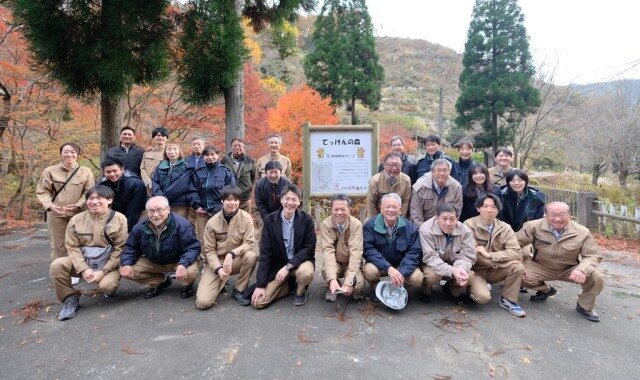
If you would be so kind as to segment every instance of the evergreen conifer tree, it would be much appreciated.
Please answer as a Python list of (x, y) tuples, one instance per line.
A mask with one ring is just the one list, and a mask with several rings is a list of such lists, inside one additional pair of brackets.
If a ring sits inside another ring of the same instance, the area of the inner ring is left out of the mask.
[(478, 147), (492, 147), (495, 151), (498, 147), (512, 141), (517, 127), (523, 117), (535, 111), (540, 102), (538, 90), (531, 84), (534, 72), (524, 20), (524, 16), (521, 12), (516, 0), (476, 0), (465, 46), (463, 61), (463, 70), (460, 76), (459, 86), (462, 91), (456, 102), (456, 109), (459, 115), (456, 119), (457, 125), (469, 129), (480, 123), (485, 133), (476, 136), (475, 142)]

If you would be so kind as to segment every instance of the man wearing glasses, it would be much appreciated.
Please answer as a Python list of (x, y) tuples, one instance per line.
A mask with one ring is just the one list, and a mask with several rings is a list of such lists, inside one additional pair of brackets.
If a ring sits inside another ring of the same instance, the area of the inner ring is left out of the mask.
[(390, 153), (385, 156), (383, 161), (384, 167), (384, 171), (375, 175), (370, 179), (366, 201), (368, 216), (370, 218), (376, 215), (380, 212), (380, 203), (383, 196), (390, 193), (395, 193), (399, 195), (401, 199), (401, 215), (406, 215), (411, 194), (411, 180), (409, 176), (401, 172), (402, 164), (402, 159), (400, 155), (396, 153)]
[(132, 229), (120, 258), (120, 275), (139, 283), (150, 285), (150, 289), (142, 298), (149, 299), (157, 296), (165, 289), (171, 285), (172, 281), (165, 273), (175, 272), (176, 279), (181, 281), (183, 285), (180, 296), (184, 299), (193, 296), (193, 284), (196, 278), (198, 270), (197, 259), (200, 253), (201, 246), (189, 221), (182, 217), (171, 212), (167, 198), (160, 196), (156, 196), (149, 199), (146, 204), (148, 219), (140, 222)]
[(544, 302), (558, 291), (544, 281), (555, 280), (570, 282), (581, 285), (582, 289), (577, 298), (576, 311), (583, 317), (590, 321), (599, 322), (599, 315), (594, 311), (595, 299), (602, 290), (604, 285), (603, 275), (596, 268), (602, 260), (602, 254), (591, 233), (587, 228), (572, 221), (569, 206), (563, 202), (552, 202), (546, 205), (545, 218), (526, 222), (516, 235), (521, 247), (532, 244), (534, 249), (533, 260), (525, 262), (525, 271), (523, 279), (523, 285), (538, 292), (530, 297), (532, 302)]
[(463, 203), (462, 190), (460, 183), (450, 176), (451, 170), (451, 165), (444, 157), (434, 160), (431, 166), (431, 171), (418, 179), (412, 188), (410, 211), (410, 217), (412, 222), (418, 226), (424, 222), (435, 216), (437, 206), (444, 204), (450, 204), (455, 210), (459, 218)]

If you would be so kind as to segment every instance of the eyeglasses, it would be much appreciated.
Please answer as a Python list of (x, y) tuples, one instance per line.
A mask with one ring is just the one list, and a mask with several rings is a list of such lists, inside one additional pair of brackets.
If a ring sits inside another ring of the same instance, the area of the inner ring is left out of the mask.
[(151, 209), (147, 210), (148, 215), (160, 215), (169, 207), (165, 207), (163, 208), (155, 209)]
[(565, 212), (560, 212), (562, 213), (548, 213), (548, 216), (553, 219), (558, 218), (560, 218), (565, 219), (569, 214)]
[(397, 168), (402, 166), (402, 164), (400, 163), (385, 163), (385, 165), (391, 167), (395, 167)]

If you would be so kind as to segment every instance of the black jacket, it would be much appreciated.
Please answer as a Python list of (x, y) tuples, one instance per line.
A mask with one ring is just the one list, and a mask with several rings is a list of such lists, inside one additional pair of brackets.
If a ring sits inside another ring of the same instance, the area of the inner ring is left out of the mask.
[[(473, 217), (479, 215), (476, 206), (475, 208), (475, 203), (477, 199), (477, 196), (468, 196), (465, 192), (466, 190), (463, 186), (463, 205), (459, 221), (462, 222)], [(499, 187), (494, 185), (492, 193), (497, 196), (502, 202), (502, 195)]]
[(283, 239), (281, 210), (269, 214), (265, 220), (260, 243), (260, 254), (258, 260), (258, 268), (256, 274), (256, 286), (261, 288), (266, 287), (268, 283), (274, 279), (278, 271), (288, 263), (292, 265), (294, 269), (298, 268), (304, 261), (310, 261), (315, 265), (316, 234), (313, 220), (310, 215), (299, 209), (295, 213), (293, 224), (294, 234), (294, 255), (292, 259), (288, 260)]
[(128, 151), (128, 152), (120, 145), (115, 146), (107, 150), (106, 157), (112, 159), (117, 159), (122, 162), (124, 168), (128, 170), (131, 174), (135, 174), (136, 176), (141, 177), (141, 171), (140, 167), (145, 150), (141, 148), (134, 144), (132, 144)]
[(192, 205), (193, 210), (200, 207), (212, 216), (222, 209), (222, 202), (220, 196), (221, 191), (224, 186), (236, 184), (235, 178), (229, 169), (217, 162), (212, 164), (206, 164), (193, 172), (191, 184), (195, 187), (195, 192), (194, 201)]
[(476, 163), (471, 159), (465, 161), (461, 158), (456, 162), (454, 163), (455, 173), (455, 179), (461, 184), (463, 188), (466, 186), (468, 179), (468, 173), (471, 165)]
[(144, 208), (147, 200), (147, 191), (144, 183), (138, 176), (124, 174), (118, 181), (114, 183), (105, 179), (100, 185), (108, 186), (114, 191), (115, 195), (111, 208), (116, 211), (121, 213), (127, 217), (128, 231), (130, 232), (137, 223)]
[(457, 174), (454, 160), (450, 157), (445, 154), (441, 151), (437, 151), (433, 156), (426, 155), (416, 163), (416, 179), (418, 179), (426, 173), (431, 171), (431, 166), (433, 162), (437, 159), (442, 158), (446, 159), (451, 165), (451, 170), (450, 175), (453, 179), (457, 178)]
[(284, 186), (292, 184), (290, 180), (289, 180), (283, 175), (275, 185), (270, 183), (267, 177), (263, 177), (256, 183), (255, 190), (255, 203), (263, 222), (269, 214), (281, 208), (281, 192)]
[(527, 185), (523, 200), (518, 200), (518, 195), (507, 185), (501, 186), (501, 196), (503, 204), (503, 209), (499, 216), (499, 219), (509, 224), (515, 232), (519, 231), (525, 222), (542, 218), (544, 214), (545, 196), (541, 191)]

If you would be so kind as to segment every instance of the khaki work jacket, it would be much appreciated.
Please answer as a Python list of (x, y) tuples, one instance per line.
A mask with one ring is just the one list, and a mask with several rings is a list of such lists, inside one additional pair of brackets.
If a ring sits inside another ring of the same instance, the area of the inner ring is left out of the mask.
[(254, 228), (253, 221), (250, 214), (243, 210), (239, 209), (236, 215), (232, 217), (229, 224), (224, 218), (223, 209), (210, 218), (205, 227), (203, 239), (203, 249), (201, 255), (208, 264), (214, 270), (221, 266), (227, 253), (233, 252), (236, 258), (241, 256), (247, 251), (251, 251), (254, 243)]
[(164, 160), (164, 147), (159, 150), (153, 150), (145, 152), (143, 156), (141, 166), (140, 168), (141, 178), (147, 187), (152, 183), (151, 179), (155, 170), (160, 162)]
[(453, 268), (459, 266), (465, 269), (467, 273), (471, 273), (471, 269), (476, 260), (476, 246), (472, 231), (461, 223), (457, 221), (456, 226), (451, 234), (452, 240), (448, 245), (445, 234), (441, 230), (436, 220), (436, 217), (433, 217), (421, 225), (419, 230), (420, 240), (423, 252), (423, 263), (428, 265), (432, 269), (439, 275), (452, 278)]
[(286, 176), (289, 180), (291, 177), (292, 169), (292, 165), (290, 159), (282, 154), (279, 154), (273, 158), (269, 153), (256, 161), (256, 179), (260, 179), (265, 172), (265, 168), (266, 164), (270, 161), (278, 161), (282, 166), (282, 174)]
[(479, 215), (465, 221), (464, 225), (468, 227), (472, 232), (477, 246), (483, 246), (492, 258), (487, 258), (481, 254), (477, 254), (477, 260), (473, 267), (475, 269), (505, 268), (509, 266), (509, 261), (518, 260), (522, 261), (522, 250), (518, 242), (516, 235), (508, 224), (497, 219), (494, 220), (494, 226), (491, 234), (485, 226)]
[(327, 281), (337, 280), (338, 267), (346, 267), (344, 278), (344, 284), (352, 284), (357, 272), (361, 269), (363, 252), (363, 230), (362, 223), (355, 217), (349, 215), (346, 228), (342, 234), (339, 234), (337, 227), (333, 222), (331, 217), (326, 218), (320, 225), (320, 239), (321, 248), (324, 259), (323, 267), (327, 276)]
[(58, 206), (75, 205), (82, 209), (85, 204), (84, 192), (95, 185), (95, 180), (92, 172), (88, 167), (81, 166), (73, 177), (59, 194), (52, 203), (52, 199), (55, 191), (59, 190), (76, 168), (68, 170), (61, 164), (45, 168), (36, 188), (36, 195), (46, 211), (54, 204)]
[(431, 173), (427, 173), (417, 180), (412, 189), (410, 212), (411, 221), (418, 226), (423, 222), (436, 215), (436, 207), (441, 204), (446, 203), (451, 204), (455, 209), (459, 218), (463, 205), (462, 188), (459, 182), (452, 178), (447, 179), (445, 186), (447, 193), (443, 197), (439, 198), (437, 193), (433, 188), (433, 182)]
[(370, 179), (368, 191), (366, 199), (367, 210), (369, 219), (379, 213), (380, 209), (379, 208), (382, 197), (389, 193), (395, 193), (399, 195), (402, 201), (401, 208), (401, 214), (402, 216), (406, 215), (409, 205), (411, 194), (411, 178), (402, 172), (396, 178), (396, 182), (392, 185), (389, 183), (388, 176), (384, 171), (375, 175)]

